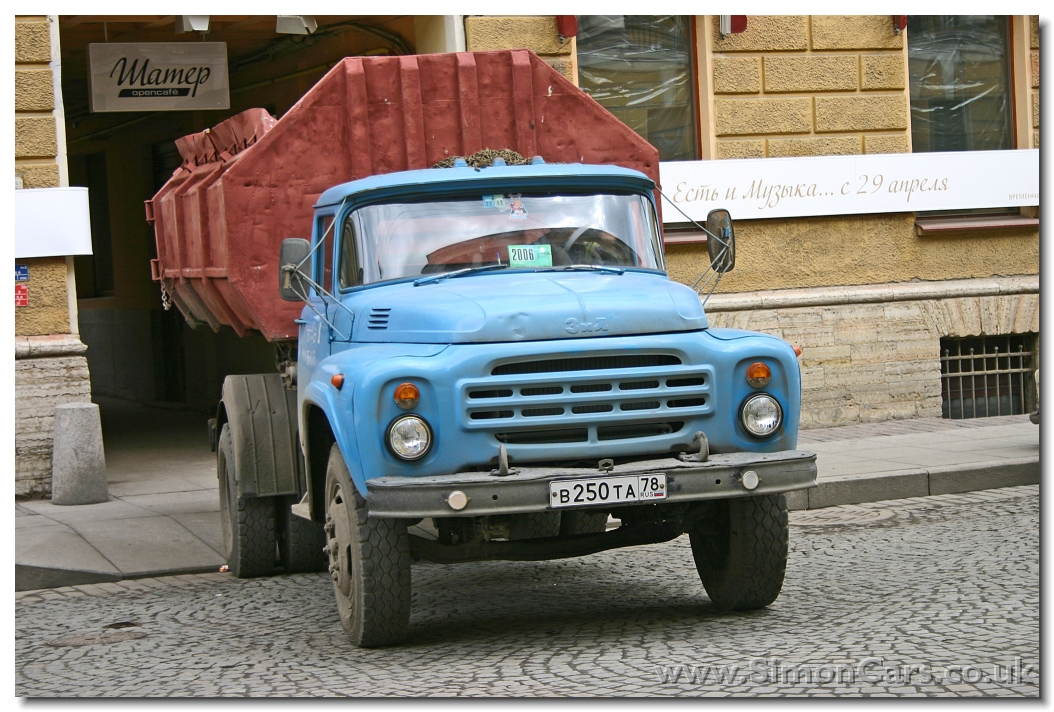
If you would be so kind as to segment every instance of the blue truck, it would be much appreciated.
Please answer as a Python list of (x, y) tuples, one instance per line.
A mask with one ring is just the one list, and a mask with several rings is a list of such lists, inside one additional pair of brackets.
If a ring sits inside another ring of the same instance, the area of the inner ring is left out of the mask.
[[(698, 293), (666, 276), (654, 182), (641, 172), (609, 165), (550, 164), (505, 165), (500, 158), (480, 169), (458, 160), (453, 167), (387, 173), (337, 185), (317, 198), (311, 240), (290, 238), (281, 242), (279, 290), (283, 300), (303, 302), (298, 341), (279, 360), (280, 377), (228, 376), (215, 425), (225, 542), (230, 569), (239, 577), (271, 573), (278, 554), (287, 571), (329, 570), (344, 631), (352, 642), (364, 648), (397, 644), (409, 634), (412, 562), (527, 561), (581, 556), (617, 547), (662, 543), (688, 533), (700, 580), (713, 604), (727, 610), (752, 610), (773, 603), (781, 590), (787, 561), (788, 525), (785, 493), (815, 486), (815, 454), (796, 450), (801, 391), (797, 354), (789, 344), (770, 335), (710, 327)], [(734, 231), (728, 212), (716, 209), (707, 219), (713, 269), (722, 274), (734, 266)], [(270, 461), (278, 463), (291, 455), (300, 463), (293, 497), (255, 496)]]

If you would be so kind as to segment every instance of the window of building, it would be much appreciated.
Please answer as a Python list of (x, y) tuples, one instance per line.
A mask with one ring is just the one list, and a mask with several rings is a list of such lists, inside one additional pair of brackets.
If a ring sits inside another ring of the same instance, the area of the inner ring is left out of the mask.
[[(1011, 18), (1007, 16), (934, 16), (908, 16), (908, 44), (912, 150), (918, 152), (1000, 150), (1015, 148), (1012, 70)], [(920, 234), (969, 229), (1032, 228), (1039, 224), (1034, 217), (1022, 216), (1020, 208), (982, 208), (968, 210), (919, 212), (915, 227)]]
[(694, 160), (699, 157), (695, 81), (693, 62), (693, 22), (690, 16), (591, 15), (578, 17), (577, 51), (580, 87), (608, 110), (658, 149), (660, 160)]
[(1009, 17), (1003, 16), (949, 16), (935, 15), (908, 17), (908, 46), (912, 144), (914, 152), (1014, 149)]
[(1035, 380), (1037, 335), (1032, 333), (996, 336), (975, 336), (963, 338), (944, 337), (940, 340), (942, 397), (942, 418), (963, 419), (1027, 413), (1035, 409), (1037, 392)]

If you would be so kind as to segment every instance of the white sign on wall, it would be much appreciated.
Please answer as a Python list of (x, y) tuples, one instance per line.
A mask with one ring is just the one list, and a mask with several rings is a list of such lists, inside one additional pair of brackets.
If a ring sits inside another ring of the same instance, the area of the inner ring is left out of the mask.
[(93, 112), (149, 111), (167, 111), (230, 108), (226, 44), (221, 42), (178, 42), (174, 43), (132, 43), (88, 44), (91, 108)]
[(88, 193), (88, 187), (60, 187), (59, 188), (25, 189), (14, 191), (15, 231), (15, 258), (25, 258), (80, 255), (92, 254)]
[(660, 162), (661, 188), (665, 196), (662, 204), (664, 223), (687, 222), (669, 200), (693, 219), (702, 222), (711, 209), (726, 208), (735, 220), (853, 214), (1032, 206), (1039, 205), (1039, 150), (980, 151), (670, 162)]

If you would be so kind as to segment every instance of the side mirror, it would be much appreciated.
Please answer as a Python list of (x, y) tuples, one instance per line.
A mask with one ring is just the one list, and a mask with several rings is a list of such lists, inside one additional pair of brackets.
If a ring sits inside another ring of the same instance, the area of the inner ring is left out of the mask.
[(712, 269), (719, 273), (729, 272), (734, 268), (735, 260), (735, 241), (732, 220), (727, 210), (717, 209), (709, 213), (706, 220), (706, 229), (709, 234), (707, 240), (708, 251)]
[(309, 241), (301, 238), (287, 238), (282, 241), (279, 259), (279, 290), (281, 298), (286, 301), (305, 301), (308, 288), (308, 276), (299, 265), (304, 262), (310, 253), (311, 246)]

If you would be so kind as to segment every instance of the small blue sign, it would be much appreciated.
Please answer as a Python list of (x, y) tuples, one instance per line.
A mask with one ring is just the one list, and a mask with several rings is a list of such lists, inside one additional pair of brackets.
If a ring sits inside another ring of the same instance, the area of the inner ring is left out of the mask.
[(15, 264), (15, 282), (22, 282), (29, 281), (29, 274), (28, 265), (21, 265)]

